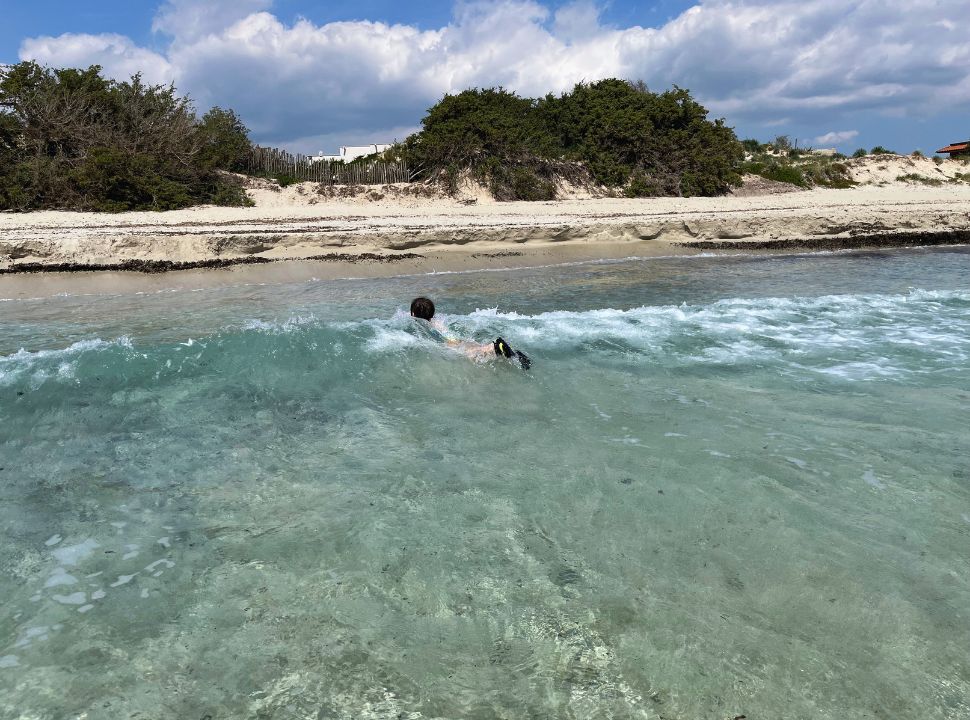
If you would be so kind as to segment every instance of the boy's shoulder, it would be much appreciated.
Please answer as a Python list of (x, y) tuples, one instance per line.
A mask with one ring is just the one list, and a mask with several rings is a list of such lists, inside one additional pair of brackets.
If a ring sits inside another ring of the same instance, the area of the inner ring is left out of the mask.
[(448, 328), (444, 323), (435, 319), (430, 320), (416, 319), (415, 326), (421, 335), (439, 342), (443, 342), (447, 340), (450, 335)]

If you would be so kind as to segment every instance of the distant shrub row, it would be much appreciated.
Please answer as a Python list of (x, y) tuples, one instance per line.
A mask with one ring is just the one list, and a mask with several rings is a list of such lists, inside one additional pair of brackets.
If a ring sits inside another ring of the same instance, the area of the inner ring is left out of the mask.
[(555, 198), (558, 181), (591, 182), (631, 196), (691, 195), (717, 195), (740, 183), (739, 165), (744, 153), (732, 129), (721, 120), (708, 121), (706, 109), (692, 99), (688, 91), (678, 88), (655, 94), (641, 84), (613, 79), (578, 85), (569, 93), (537, 99), (524, 98), (503, 89), (474, 89), (446, 96), (429, 110), (420, 130), (392, 152), (403, 154), (424, 179), (443, 181), (454, 188), (465, 173), (488, 186), (498, 200), (545, 200)]
[(0, 209), (27, 210), (46, 208), (107, 211), (175, 209), (203, 203), (238, 205), (248, 202), (242, 189), (218, 170), (240, 170), (251, 149), (247, 131), (234, 112), (215, 108), (198, 119), (187, 98), (177, 96), (174, 87), (145, 85), (138, 74), (126, 83), (105, 79), (96, 65), (86, 70), (44, 68), (29, 61), (0, 70)]
[[(592, 184), (629, 197), (718, 195), (740, 184), (743, 172), (801, 186), (850, 187), (852, 183), (842, 154), (823, 158), (781, 136), (766, 145), (752, 139), (740, 141), (722, 119), (709, 120), (707, 110), (680, 87), (656, 94), (641, 83), (612, 79), (576, 85), (570, 92), (532, 100), (500, 88), (474, 89), (446, 96), (427, 111), (421, 130), (387, 152), (385, 160), (406, 159), (416, 178), (444, 184), (454, 191), (466, 177), (486, 185), (498, 200), (551, 200), (563, 183)], [(247, 172), (252, 151), (247, 129), (233, 111), (214, 108), (200, 118), (173, 86), (146, 85), (138, 74), (125, 83), (106, 79), (96, 65), (85, 70), (44, 68), (30, 61), (0, 69), (0, 210), (64, 209), (105, 211), (177, 209), (199, 204), (242, 205), (250, 202), (230, 172)], [(853, 157), (891, 153), (883, 147), (857, 150)], [(293, 176), (272, 175), (282, 186), (298, 180)]]

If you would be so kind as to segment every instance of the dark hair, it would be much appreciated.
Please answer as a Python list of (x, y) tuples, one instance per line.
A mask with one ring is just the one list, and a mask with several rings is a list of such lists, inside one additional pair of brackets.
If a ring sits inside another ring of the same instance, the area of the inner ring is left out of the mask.
[(423, 297), (418, 297), (413, 300), (410, 307), (410, 314), (415, 317), (426, 320), (431, 320), (435, 312), (435, 308), (434, 304), (430, 299)]

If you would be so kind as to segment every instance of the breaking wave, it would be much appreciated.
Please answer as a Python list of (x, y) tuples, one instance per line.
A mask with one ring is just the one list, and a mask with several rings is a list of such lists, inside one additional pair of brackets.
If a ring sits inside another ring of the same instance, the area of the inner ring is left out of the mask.
[[(483, 308), (464, 315), (444, 315), (440, 317), (454, 337), (485, 343), (499, 334), (547, 363), (566, 362), (579, 357), (676, 367), (775, 366), (780, 373), (812, 377), (822, 375), (852, 380), (875, 380), (963, 368), (970, 357), (970, 292), (914, 290), (904, 294), (742, 299), (727, 299), (703, 305), (642, 306), (630, 309), (606, 308), (581, 312), (557, 311), (528, 315)], [(33, 390), (48, 381), (79, 382), (87, 375), (125, 368), (123, 375), (149, 373), (160, 379), (167, 374), (217, 369), (236, 373), (275, 365), (283, 373), (303, 367), (319, 368), (353, 359), (356, 368), (402, 354), (442, 354), (441, 343), (401, 310), (390, 317), (348, 322), (325, 322), (308, 313), (278, 321), (250, 320), (205, 338), (187, 338), (180, 342), (142, 346), (125, 336), (110, 340), (88, 338), (59, 350), (20, 351), (0, 358), (0, 387), (23, 383)]]

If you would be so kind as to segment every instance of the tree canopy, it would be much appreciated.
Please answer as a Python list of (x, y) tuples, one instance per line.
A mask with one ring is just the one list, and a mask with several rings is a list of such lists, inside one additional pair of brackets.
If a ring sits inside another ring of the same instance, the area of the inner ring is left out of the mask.
[(124, 83), (104, 78), (98, 65), (83, 69), (50, 69), (27, 61), (4, 69), (0, 75), (0, 209), (27, 210), (45, 208), (110, 211), (179, 208), (201, 203), (242, 204), (246, 201), (242, 190), (216, 171), (239, 169), (250, 148), (247, 129), (232, 111), (215, 108), (199, 120), (188, 98), (177, 95), (174, 86), (148, 85), (137, 74)]
[(652, 93), (643, 84), (613, 79), (579, 84), (570, 92), (537, 99), (523, 98), (502, 88), (474, 89), (447, 96), (429, 110), (418, 133), (406, 140), (403, 151), (426, 177), (454, 182), (466, 170), (488, 185), (498, 199), (547, 199), (554, 196), (556, 179), (584, 179), (635, 196), (668, 195), (717, 195), (740, 183), (738, 167), (745, 154), (732, 129), (721, 120), (709, 120), (707, 110), (691, 98), (688, 91), (677, 87), (661, 93)]
[[(643, 84), (613, 79), (578, 84), (568, 93), (528, 99), (501, 88), (473, 89), (447, 96), (428, 110), (420, 131), (390, 153), (404, 155), (421, 176), (455, 186), (464, 173), (470, 173), (502, 200), (542, 200), (555, 198), (560, 181), (596, 184), (630, 196), (721, 194), (740, 182), (739, 169), (745, 154), (732, 129), (721, 120), (709, 120), (707, 110), (680, 87), (654, 94)], [(54, 69), (24, 62), (0, 70), (0, 209), (167, 210), (203, 203), (246, 204), (245, 193), (223, 171), (245, 171), (252, 148), (246, 127), (232, 110), (215, 108), (198, 118), (189, 99), (179, 95), (173, 85), (147, 85), (139, 74), (124, 83), (104, 78), (98, 65), (83, 69)]]

